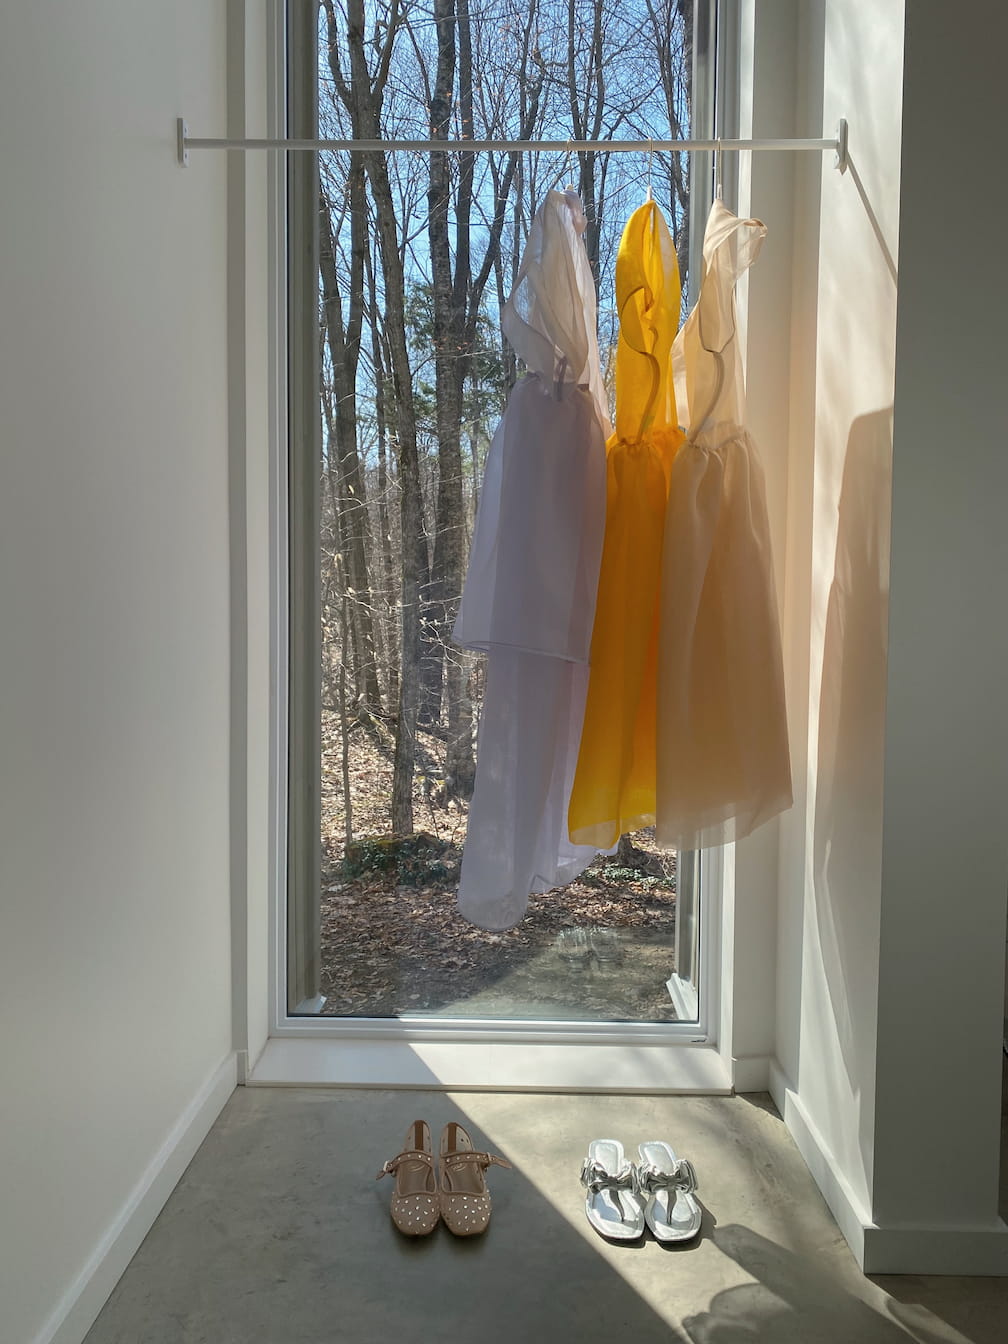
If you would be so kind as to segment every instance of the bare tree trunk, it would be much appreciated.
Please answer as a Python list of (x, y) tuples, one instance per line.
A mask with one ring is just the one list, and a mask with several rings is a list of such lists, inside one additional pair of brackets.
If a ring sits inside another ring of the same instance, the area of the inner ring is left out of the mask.
[[(404, 273), (397, 229), (397, 216), (384, 154), (370, 153), (362, 156), (376, 211), (378, 241), (385, 289), (385, 326), (397, 412), (402, 568), (399, 708), (394, 756), (391, 821), (395, 834), (413, 833), (412, 783), (415, 765), (418, 693), (419, 621), (419, 588), (427, 567), (426, 547), (421, 524), (420, 482), (416, 426), (406, 334)], [(397, 2), (392, 5), (373, 84), (365, 52), (365, 16), (363, 0), (347, 0), (346, 36), (350, 65), (349, 83), (344, 79), (337, 60), (336, 17), (332, 0), (322, 0), (326, 11), (331, 70), (339, 97), (351, 119), (354, 137), (379, 140), (381, 101), (390, 66), (394, 41), (403, 16)]]
[[(690, 196), (693, 177), (691, 156), (672, 155), (674, 196), (679, 205), (682, 220), (678, 242), (678, 258), (681, 277), (687, 277), (689, 273), (690, 251)], [(683, 36), (681, 71), (689, 134), (695, 135), (693, 83), (695, 0), (676, 0), (676, 9)], [(676, 81), (670, 77), (664, 80), (670, 91), (666, 96), (668, 101), (675, 103)], [(682, 129), (676, 121), (674, 105), (669, 117), (673, 135), (680, 135)], [(703, 18), (705, 26), (709, 20)]]
[[(671, 138), (680, 138), (687, 132), (696, 134), (692, 121), (692, 91), (693, 39), (692, 0), (645, 0), (652, 33), (653, 46)], [(685, 278), (688, 273), (690, 244), (689, 209), (690, 176), (689, 155), (671, 154), (670, 159), (669, 186), (669, 206), (676, 238), (680, 274)], [(684, 105), (686, 110), (685, 125), (679, 116)]]
[(356, 384), (363, 312), (363, 280), (366, 218), (365, 214), (363, 165), (353, 159), (349, 168), (348, 189), (351, 224), (351, 264), (348, 318), (344, 324), (331, 215), (324, 192), (319, 192), (320, 268), (322, 282), (324, 323), (329, 348), (335, 397), (333, 409), (339, 485), (340, 532), (346, 555), (347, 584), (353, 599), (351, 615), (358, 656), (355, 660), (357, 700), (371, 711), (382, 711), (375, 655), (373, 623), (373, 598), (366, 555), (367, 502), (357, 443), (357, 413)]
[[(585, 89), (576, 66), (576, 42), (582, 31), (574, 0), (567, 0), (567, 90), (575, 140), (597, 141), (600, 137), (605, 111), (605, 64), (602, 23), (604, 0), (592, 0), (592, 26)], [(603, 212), (605, 165), (607, 157), (593, 151), (579, 153), (580, 173), (579, 192), (587, 221), (585, 244), (597, 291), (599, 282), (600, 243)], [(595, 175), (601, 158), (601, 181)]]
[[(510, 154), (503, 174), (494, 173), (496, 191), (487, 247), (477, 274), (473, 274), (470, 236), (474, 194), (474, 153), (460, 153), (454, 202), (452, 196), (451, 162), (445, 153), (429, 155), (428, 240), (432, 270), (432, 304), (439, 469), (432, 574), (424, 617), (436, 642), (436, 655), (424, 663), (424, 691), (430, 713), (444, 699), (447, 712), (446, 786), (450, 795), (471, 797), (475, 774), (468, 661), (453, 648), (451, 635), (464, 575), (466, 538), (461, 439), (465, 386), (472, 369), (482, 295), (493, 270), (507, 216), (507, 200), (519, 163), (519, 154)], [(437, 41), (437, 63), (430, 98), (431, 137), (447, 140), (452, 126), (452, 100), (457, 80), (460, 139), (473, 136), (473, 73), (471, 27), (468, 0), (434, 0)], [(522, 109), (522, 135), (526, 135), (538, 112), (544, 66), (537, 52), (530, 51), (531, 87)], [(534, 3), (523, 40), (527, 49), (532, 47)], [(454, 272), (449, 234), (453, 206), (455, 231)]]
[[(470, 221), (473, 202), (474, 153), (461, 154), (456, 219), (456, 270), (453, 289), (452, 320), (459, 339), (459, 356), (455, 379), (457, 416), (452, 422), (455, 433), (453, 452), (457, 475), (451, 494), (445, 539), (448, 556), (445, 573), (448, 602), (445, 612), (448, 736), (446, 759), (446, 779), (449, 792), (465, 799), (472, 797), (475, 781), (475, 761), (473, 745), (473, 710), (469, 691), (468, 656), (449, 642), (461, 593), (467, 549), (461, 451), (461, 425), (463, 413), (463, 388), (471, 370), (480, 302), (489, 272), (484, 272), (478, 295), (473, 298), (470, 241)], [(462, 139), (473, 137), (473, 69), (468, 0), (457, 0), (457, 19), (459, 35), (459, 104)], [(497, 251), (503, 217), (493, 244)]]
[(346, 664), (349, 637), (348, 598), (345, 582), (341, 605), (341, 657), (338, 686), (342, 752), (341, 757), (342, 779), (344, 806), (344, 836), (345, 846), (349, 847), (353, 840), (353, 818), (349, 763), (349, 725), (347, 712), (346, 677)]
[(381, 625), (384, 631), (387, 650), (386, 668), (389, 705), (397, 703), (399, 691), (398, 623), (393, 617), (398, 610), (393, 575), (391, 524), (388, 505), (387, 438), (387, 419), (385, 395), (386, 368), (379, 325), (374, 267), (369, 253), (367, 264), (377, 439), (377, 505), (379, 525), (379, 549), (383, 596)]
[[(337, 657), (336, 642), (331, 616), (337, 605), (341, 612), (347, 597), (344, 561), (344, 544), (341, 533), (341, 505), (335, 465), (333, 399), (331, 389), (323, 378), (320, 382), (322, 404), (325, 421), (325, 443), (323, 470), (326, 494), (321, 511), (321, 599), (323, 668), (325, 675), (323, 686), (323, 704), (327, 683), (330, 694), (329, 707), (338, 707), (339, 692), (333, 681), (333, 661)], [(350, 648), (342, 641), (338, 655), (338, 662), (340, 671), (350, 660)], [(327, 528), (325, 508), (328, 504), (331, 527)], [(353, 650), (355, 665), (360, 656), (359, 646)]]
[[(470, 287), (469, 216), (472, 205), (472, 154), (462, 155), (456, 204), (456, 240), (454, 276), (449, 241), (449, 217), (452, 192), (448, 154), (433, 152), (430, 156), (428, 235), (433, 279), (432, 300), (439, 469), (432, 573), (426, 615), (436, 642), (425, 687), (439, 703), (443, 685), (448, 721), (445, 786), (451, 795), (470, 797), (475, 776), (471, 708), (466, 691), (464, 670), (451, 645), (451, 633), (462, 585), (465, 539), (461, 454), (461, 429), (464, 385), (472, 356), (466, 313)], [(454, 0), (434, 0), (438, 50), (437, 68), (430, 108), (432, 137), (444, 140), (449, 136), (456, 61)], [(460, 103), (463, 136), (472, 134), (471, 60), (462, 64)], [(467, 23), (461, 23), (460, 47), (467, 50)]]

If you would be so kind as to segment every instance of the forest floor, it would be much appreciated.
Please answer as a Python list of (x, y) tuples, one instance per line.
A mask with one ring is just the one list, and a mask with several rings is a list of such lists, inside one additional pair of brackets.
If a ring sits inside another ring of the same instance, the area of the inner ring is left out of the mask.
[[(676, 1016), (666, 983), (674, 968), (675, 900), (675, 854), (658, 851), (648, 831), (635, 834), (630, 859), (600, 858), (569, 886), (531, 897), (527, 916), (513, 929), (494, 934), (474, 927), (458, 914), (455, 903), (466, 824), (466, 804), (444, 798), (439, 765), (444, 745), (435, 736), (420, 734), (421, 767), (417, 772), (414, 797), (415, 835), (401, 840), (391, 838), (389, 815), (392, 773), (392, 742), (382, 730), (355, 723), (350, 733), (349, 766), (353, 843), (345, 847), (341, 736), (337, 715), (323, 712), (321, 982), (326, 1015), (380, 1017), (411, 1015), (564, 1020), (670, 1021)], [(571, 929), (582, 929), (602, 954), (570, 954)]]

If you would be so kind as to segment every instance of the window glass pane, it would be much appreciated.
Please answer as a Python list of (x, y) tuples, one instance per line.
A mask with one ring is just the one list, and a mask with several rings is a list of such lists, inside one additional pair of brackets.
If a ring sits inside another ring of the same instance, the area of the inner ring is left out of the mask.
[(321, 988), (327, 1015), (372, 1017), (418, 1015), (531, 1020), (672, 1021), (682, 1010), (667, 983), (676, 969), (676, 855), (658, 850), (649, 831), (628, 836), (566, 888), (532, 896), (528, 916), (514, 929), (494, 934), (473, 927), (455, 911), (455, 896), (475, 767), (485, 675), (485, 658), (458, 648), (451, 637), (479, 503), (488, 446), (522, 366), (501, 333), (500, 311), (514, 281), (531, 220), (550, 188), (576, 187), (587, 218), (585, 244), (597, 290), (600, 351), (610, 397), (618, 323), (614, 300), (615, 257), (626, 218), (650, 193), (662, 209), (674, 239), (687, 303), (691, 241), (690, 156), (649, 151), (647, 141), (689, 136), (695, 124), (695, 64), (693, 4), (676, 0), (435, 0), (410, 5), (324, 0), (319, 9), (319, 134), (325, 138), (637, 139), (639, 152), (323, 153), (320, 157), (317, 370), (322, 436), (317, 557), (321, 587)]

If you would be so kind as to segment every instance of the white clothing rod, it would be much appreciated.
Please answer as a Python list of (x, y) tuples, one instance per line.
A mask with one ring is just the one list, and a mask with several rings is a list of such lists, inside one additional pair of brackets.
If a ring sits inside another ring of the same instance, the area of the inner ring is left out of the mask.
[(585, 141), (563, 140), (476, 140), (410, 139), (370, 140), (358, 139), (202, 138), (189, 136), (187, 124), (180, 117), (176, 130), (178, 161), (183, 165), (188, 164), (188, 153), (192, 149), (315, 151), (330, 150), (357, 152), (475, 152), (488, 151), (511, 152), (554, 152), (563, 153), (600, 152), (781, 151), (834, 151), (836, 168), (843, 172), (847, 165), (847, 121), (839, 121), (835, 138), (811, 139), (652, 139)]

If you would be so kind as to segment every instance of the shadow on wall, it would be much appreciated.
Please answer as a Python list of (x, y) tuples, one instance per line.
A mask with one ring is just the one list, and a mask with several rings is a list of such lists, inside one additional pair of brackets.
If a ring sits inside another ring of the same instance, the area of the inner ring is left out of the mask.
[(922, 1307), (904, 1306), (867, 1281), (858, 1279), (865, 1289), (865, 1298), (839, 1287), (835, 1274), (818, 1271), (808, 1255), (799, 1256), (742, 1225), (726, 1225), (711, 1232), (711, 1241), (756, 1280), (725, 1289), (714, 1296), (707, 1311), (684, 1319), (683, 1327), (691, 1344), (808, 1344), (813, 1338), (817, 1344), (957, 1344), (995, 1344), (997, 1334), (971, 1340)]
[[(852, 1093), (856, 1096), (864, 1084), (864, 1060), (871, 1060), (876, 997), (881, 857), (892, 452), (892, 409), (888, 408), (859, 417), (850, 426), (840, 495), (834, 574), (827, 606), (818, 731), (819, 755), (814, 826), (813, 894), (822, 958), (836, 1032)], [(870, 1152), (870, 1135), (862, 1135), (862, 1154)]]

